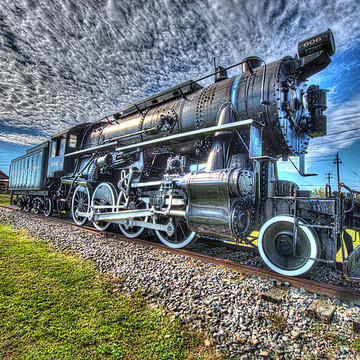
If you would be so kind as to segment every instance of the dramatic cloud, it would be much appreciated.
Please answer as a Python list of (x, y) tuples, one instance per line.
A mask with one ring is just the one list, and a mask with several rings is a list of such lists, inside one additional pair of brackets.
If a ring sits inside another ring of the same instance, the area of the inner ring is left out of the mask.
[(3, 0), (0, 6), (0, 68), (0, 123), (8, 126), (25, 128), (47, 136), (80, 122), (95, 120), (149, 95), (190, 78), (196, 78), (211, 71), (214, 56), (218, 64), (229, 65), (249, 55), (260, 55), (268, 61), (287, 54), (294, 54), (297, 41), (331, 26), (335, 34), (339, 50), (348, 48), (351, 40), (359, 36), (358, 20), (360, 13), (355, 1), (313, 1), (309, 4), (292, 1), (176, 1), (64, 0), (60, 1), (40, 0)]
[(9, 142), (15, 144), (27, 145), (31, 145), (38, 144), (47, 140), (48, 140), (46, 137), (29, 135), (30, 134), (18, 134), (12, 133), (14, 134), (8, 134), (0, 132), (0, 141), (5, 142)]

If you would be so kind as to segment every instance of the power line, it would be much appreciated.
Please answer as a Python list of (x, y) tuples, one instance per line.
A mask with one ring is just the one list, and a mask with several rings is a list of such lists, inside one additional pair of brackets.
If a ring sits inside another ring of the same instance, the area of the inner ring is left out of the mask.
[(343, 163), (343, 167), (344, 166), (353, 173), (357, 176), (360, 177), (360, 175), (351, 169)]
[(311, 163), (314, 162), (320, 162), (324, 163), (325, 162), (329, 162), (333, 161), (333, 157), (332, 159), (328, 158), (330, 159), (323, 159), (319, 158), (321, 159), (310, 159), (308, 160), (309, 164), (311, 161)]
[(297, 185), (302, 187), (309, 186), (324, 186), (324, 184), (297, 184)]
[(360, 136), (354, 136), (350, 137), (347, 137), (347, 138), (331, 140), (323, 142), (317, 144), (313, 144), (310, 146), (321, 146), (325, 144), (336, 142), (349, 140), (352, 139), (359, 139), (360, 137)]
[[(322, 155), (314, 157), (314, 159), (329, 159), (333, 160), (334, 157), (332, 156), (325, 156), (327, 155), (321, 156)], [(308, 153), (309, 156), (311, 153)]]
[[(300, 187), (323, 187), (326, 185), (322, 184), (296, 184)], [(351, 188), (359, 188), (360, 186), (360, 185), (352, 185)]]
[(335, 168), (335, 164), (334, 164), (331, 169), (330, 172), (332, 173)]
[[(360, 127), (356, 128), (350, 129), (334, 132), (326, 135), (328, 136), (332, 136), (348, 132), (360, 130)], [(346, 138), (342, 139), (332, 140), (327, 141), (317, 144), (311, 145), (313, 146), (317, 146), (328, 143), (336, 141), (340, 141), (347, 140), (355, 138), (359, 138), (359, 136), (355, 136)]]
[(326, 135), (329, 136), (335, 135), (348, 132), (353, 131), (360, 130), (360, 126), (359, 128), (355, 128), (346, 130), (339, 131), (328, 134)]

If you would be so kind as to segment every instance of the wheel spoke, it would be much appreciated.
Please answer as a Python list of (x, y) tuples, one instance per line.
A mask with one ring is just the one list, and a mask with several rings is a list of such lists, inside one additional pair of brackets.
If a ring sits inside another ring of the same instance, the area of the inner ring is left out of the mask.
[(182, 222), (177, 223), (179, 224), (179, 227), (183, 235), (183, 238), (186, 238), (186, 236), (185, 232), (183, 228), (183, 226), (182, 224), (181, 226)]
[(78, 211), (85, 212), (89, 211), (87, 209), (89, 205), (90, 199), (90, 194), (88, 188), (82, 186), (78, 186), (75, 190), (74, 194), (73, 195), (71, 211), (74, 222), (78, 225), (84, 225), (87, 220), (87, 218), (78, 215)]
[[(115, 188), (112, 184), (108, 183), (100, 183), (96, 188), (92, 197), (91, 206), (100, 206), (111, 205), (111, 206), (115, 205), (116, 197), (116, 192)], [(109, 227), (111, 223), (103, 221), (99, 221), (97, 222), (93, 222), (93, 225), (99, 230), (105, 230)], [(100, 214), (106, 212), (112, 212), (112, 209), (96, 209), (96, 213)]]
[[(119, 224), (119, 228), (120, 230), (126, 237), (133, 238), (140, 236), (144, 231), (145, 229), (144, 227), (134, 226), (127, 226), (123, 224)], [(139, 209), (145, 209), (147, 208), (147, 204), (142, 201), (135, 201), (134, 202), (133, 197), (131, 197), (128, 204), (128, 209), (132, 210)], [(124, 210), (118, 207), (123, 206), (127, 203), (127, 195), (122, 191), (121, 191), (118, 197), (117, 202), (117, 211), (121, 211)], [(148, 217), (142, 217), (138, 218), (134, 218), (134, 220), (141, 221), (148, 221)]]
[(45, 199), (44, 211), (44, 215), (47, 217), (51, 215), (53, 210), (53, 202), (51, 198), (46, 198), (48, 199)]
[(190, 244), (194, 241), (196, 234), (188, 228), (185, 220), (181, 218), (175, 218), (172, 220), (168, 217), (164, 217), (153, 221), (157, 223), (165, 225), (173, 221), (174, 222), (175, 230), (174, 234), (170, 237), (165, 230), (155, 230), (156, 233), (160, 241), (166, 245), (172, 248), (181, 248), (186, 246)]

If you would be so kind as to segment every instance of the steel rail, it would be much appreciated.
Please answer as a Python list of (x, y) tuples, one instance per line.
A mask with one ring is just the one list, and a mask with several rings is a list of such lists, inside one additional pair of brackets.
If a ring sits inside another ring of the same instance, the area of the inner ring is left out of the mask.
[[(360, 306), (360, 290), (353, 289), (337, 285), (329, 284), (309, 279), (298, 277), (290, 277), (282, 275), (271, 270), (241, 263), (231, 260), (223, 259), (208, 255), (197, 253), (190, 250), (182, 249), (172, 249), (160, 243), (156, 243), (146, 240), (136, 238), (132, 239), (116, 233), (110, 232), (103, 232), (95, 229), (89, 226), (80, 226), (70, 221), (53, 217), (46, 217), (47, 220), (64, 223), (73, 227), (97, 234), (107, 234), (118, 238), (122, 241), (130, 243), (136, 243), (145, 246), (150, 246), (168, 253), (182, 255), (192, 259), (198, 260), (233, 270), (242, 274), (258, 276), (264, 278), (277, 280), (283, 283), (287, 283), (297, 288), (303, 288), (310, 292), (326, 296), (334, 297), (344, 301), (350, 301)], [(20, 211), (12, 207), (2, 205), (0, 208), (6, 208), (16, 211)], [(26, 214), (36, 217), (42, 217), (41, 213), (38, 215), (31, 213)]]

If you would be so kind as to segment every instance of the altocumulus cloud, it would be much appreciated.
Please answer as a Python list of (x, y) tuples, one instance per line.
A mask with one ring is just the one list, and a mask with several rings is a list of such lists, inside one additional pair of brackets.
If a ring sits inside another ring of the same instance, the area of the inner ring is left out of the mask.
[(0, 132), (0, 141), (13, 143), (14, 144), (28, 145), (37, 144), (47, 140), (48, 139), (42, 136), (35, 136), (27, 134), (23, 134), (7, 133)]
[[(121, 0), (2, 0), (0, 7), (0, 123), (7, 129), (32, 136), (15, 136), (2, 131), (1, 140), (16, 143), (31, 144), (82, 121), (92, 121), (163, 89), (191, 78), (196, 78), (211, 71), (214, 56), (219, 64), (229, 65), (249, 55), (258, 55), (269, 61), (284, 55), (294, 53), (297, 41), (316, 32), (323, 31), (325, 27), (331, 27), (335, 34), (339, 52), (350, 46), (350, 40), (360, 34), (358, 23), (360, 11), (356, 1), (319, 1), (303, 2), (275, 0), (271, 1), (222, 1)], [(337, 116), (347, 115), (339, 112)]]

